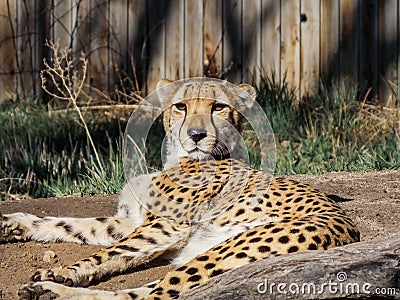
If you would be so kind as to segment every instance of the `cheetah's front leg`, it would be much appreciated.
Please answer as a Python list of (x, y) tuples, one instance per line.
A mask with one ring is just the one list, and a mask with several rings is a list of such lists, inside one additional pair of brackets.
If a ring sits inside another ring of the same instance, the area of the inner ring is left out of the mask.
[(169, 221), (165, 219), (156, 219), (138, 228), (131, 234), (114, 245), (74, 264), (63, 268), (50, 270), (39, 270), (31, 277), (35, 281), (52, 281), (64, 284), (70, 286), (87, 286), (93, 281), (98, 281), (106, 275), (118, 272), (122, 272), (132, 267), (148, 262), (161, 254), (167, 250), (179, 249), (186, 243), (190, 233), (190, 227), (186, 224), (180, 224)]
[(42, 218), (26, 213), (14, 213), (10, 214), (0, 215), (0, 243), (19, 241), (33, 240), (43, 242), (73, 242), (83, 244), (91, 244), (96, 245), (109, 246), (134, 231), (134, 225), (129, 218), (119, 217), (95, 218), (72, 218), (46, 217)]

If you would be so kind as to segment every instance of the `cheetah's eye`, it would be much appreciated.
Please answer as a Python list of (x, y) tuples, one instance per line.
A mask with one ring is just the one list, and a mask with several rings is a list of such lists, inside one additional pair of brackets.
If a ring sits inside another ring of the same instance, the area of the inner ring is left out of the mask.
[(212, 108), (213, 111), (220, 111), (224, 109), (226, 106), (227, 108), (227, 105), (219, 103), (215, 104), (214, 104)]
[(186, 109), (186, 104), (182, 103), (177, 103), (173, 105), (177, 108), (177, 109), (181, 111), (185, 111)]

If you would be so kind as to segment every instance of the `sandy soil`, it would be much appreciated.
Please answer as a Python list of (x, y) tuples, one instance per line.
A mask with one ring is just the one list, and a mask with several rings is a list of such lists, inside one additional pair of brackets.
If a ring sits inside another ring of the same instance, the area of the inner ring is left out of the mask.
[[(378, 237), (383, 237), (400, 230), (400, 170), (395, 171), (340, 173), (329, 173), (316, 176), (304, 175), (291, 176), (294, 178), (307, 183), (332, 196), (343, 207), (356, 223), (361, 233), (362, 240), (368, 240)], [(66, 243), (52, 244), (44, 244), (31, 242), (0, 245), (0, 299), (16, 299), (16, 291), (22, 284), (26, 283), (37, 268), (49, 268), (69, 264), (92, 254), (101, 248), (96, 246), (78, 245)], [(96, 197), (72, 198), (55, 198), (14, 201), (8, 201), (0, 203), (0, 213), (8, 213), (21, 211), (43, 216), (47, 215), (76, 217), (93, 216), (109, 216), (115, 213), (117, 202), (117, 196), (94, 196)], [(172, 266), (164, 265), (156, 267), (148, 266), (133, 270), (128, 274), (119, 275), (97, 285), (92, 288), (114, 290), (135, 287), (162, 277)], [(50, 250), (57, 254), (55, 258), (45, 261), (45, 252)]]

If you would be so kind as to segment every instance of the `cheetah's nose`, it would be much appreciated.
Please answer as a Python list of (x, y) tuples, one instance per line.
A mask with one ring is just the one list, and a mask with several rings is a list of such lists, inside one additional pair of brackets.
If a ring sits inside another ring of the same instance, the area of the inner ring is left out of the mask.
[(187, 131), (187, 133), (192, 140), (196, 143), (197, 143), (201, 140), (207, 136), (207, 132), (205, 129), (199, 128), (189, 128)]

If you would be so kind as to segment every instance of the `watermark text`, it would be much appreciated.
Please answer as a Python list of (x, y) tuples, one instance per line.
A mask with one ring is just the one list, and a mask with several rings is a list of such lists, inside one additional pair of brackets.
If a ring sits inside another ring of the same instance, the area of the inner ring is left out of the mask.
[(351, 282), (347, 281), (347, 274), (344, 272), (339, 272), (336, 276), (336, 280), (330, 280), (327, 282), (319, 284), (311, 283), (283, 283), (269, 282), (266, 277), (264, 281), (259, 283), (257, 287), (257, 292), (260, 294), (280, 294), (287, 295), (285, 294), (300, 295), (315, 295), (328, 294), (332, 295), (339, 294), (364, 294), (387, 295), (396, 295), (396, 288), (385, 288), (379, 287), (373, 288), (372, 284), (365, 282), (366, 283)]

